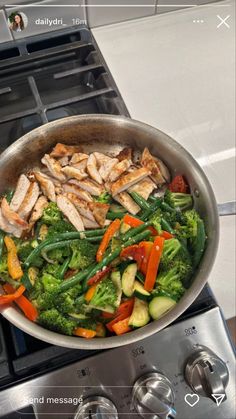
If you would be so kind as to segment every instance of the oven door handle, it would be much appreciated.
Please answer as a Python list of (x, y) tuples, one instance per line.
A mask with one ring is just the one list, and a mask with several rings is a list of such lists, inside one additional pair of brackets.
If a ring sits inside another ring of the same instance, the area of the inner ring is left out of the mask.
[(217, 205), (218, 209), (218, 212), (219, 216), (223, 216), (234, 215), (236, 214), (236, 201), (231, 201), (223, 203)]

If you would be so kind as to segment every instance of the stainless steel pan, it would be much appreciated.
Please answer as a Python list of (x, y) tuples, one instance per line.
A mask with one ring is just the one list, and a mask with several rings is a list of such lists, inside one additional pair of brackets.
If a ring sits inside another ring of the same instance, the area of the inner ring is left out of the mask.
[(171, 138), (162, 132), (140, 122), (119, 116), (97, 115), (84, 115), (66, 118), (46, 124), (30, 132), (11, 145), (0, 157), (0, 194), (10, 187), (14, 186), (19, 175), (23, 172), (39, 164), (41, 157), (47, 152), (58, 142), (69, 144), (82, 144), (84, 152), (98, 151), (114, 154), (118, 153), (124, 146), (131, 146), (138, 154), (146, 145), (154, 155), (161, 158), (174, 173), (183, 173), (186, 177), (190, 186), (194, 199), (195, 206), (205, 220), (208, 238), (206, 251), (191, 286), (177, 305), (159, 320), (151, 323), (141, 328), (122, 336), (118, 336), (88, 340), (82, 338), (66, 336), (49, 331), (26, 319), (24, 315), (15, 308), (4, 308), (1, 313), (12, 323), (30, 335), (53, 344), (70, 348), (87, 349), (102, 349), (115, 347), (128, 344), (152, 335), (165, 327), (175, 320), (188, 308), (198, 295), (205, 284), (214, 262), (218, 246), (219, 230), (219, 225), (216, 201), (211, 187), (205, 174), (190, 154)]

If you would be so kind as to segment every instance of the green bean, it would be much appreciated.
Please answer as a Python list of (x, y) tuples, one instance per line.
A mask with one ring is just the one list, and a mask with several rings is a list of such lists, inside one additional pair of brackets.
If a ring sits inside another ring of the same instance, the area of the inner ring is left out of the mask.
[(61, 279), (63, 279), (66, 272), (67, 272), (68, 268), (71, 258), (71, 256), (66, 259), (65, 260), (58, 271), (58, 277)]
[(132, 237), (123, 244), (122, 247), (127, 247), (131, 245), (135, 244), (146, 239), (150, 237), (151, 233), (151, 231), (149, 230), (145, 230), (135, 236)]
[(131, 192), (130, 194), (134, 200), (140, 207), (141, 209), (145, 210), (149, 210), (150, 208), (150, 206), (144, 198), (136, 192), (134, 191), (135, 192)]
[(140, 220), (146, 221), (153, 213), (155, 211), (160, 207), (162, 202), (161, 199), (157, 198), (153, 204), (151, 205), (149, 210), (147, 210), (144, 212), (143, 213), (140, 218), (142, 219)]
[(33, 286), (30, 280), (27, 272), (24, 272), (24, 274), (21, 279), (21, 282), (25, 287), (29, 292), (33, 287)]
[(148, 199), (149, 201), (153, 203), (157, 201), (156, 200), (159, 198), (152, 196), (154, 195), (150, 195)]
[(175, 234), (175, 232), (169, 223), (163, 218), (161, 220), (161, 225), (162, 229), (172, 234)]
[(117, 212), (109, 211), (106, 216), (107, 219), (110, 220), (114, 220), (118, 218), (120, 219), (123, 218), (126, 213), (124, 212)]
[(80, 272), (75, 275), (69, 279), (65, 281), (62, 282), (59, 287), (58, 292), (63, 292), (76, 285), (89, 275), (90, 275), (91, 278), (90, 271), (91, 271), (95, 268), (93, 267), (98, 265), (92, 265), (92, 268), (91, 266)]
[(0, 260), (2, 257), (4, 242), (4, 234), (0, 229)]
[(27, 258), (24, 263), (24, 267), (29, 267), (37, 256), (38, 256), (45, 247), (53, 243), (53, 244), (57, 243), (61, 241), (65, 241), (73, 239), (82, 239), (84, 238), (90, 240), (96, 238), (94, 237), (99, 237), (98, 241), (101, 237), (100, 234), (105, 234), (103, 233), (107, 230), (105, 229), (96, 229), (98, 230), (93, 230), (78, 232), (70, 232), (62, 233), (54, 236), (54, 237), (45, 240), (36, 247)]
[(204, 222), (201, 220), (200, 219), (197, 223), (197, 233), (195, 241), (194, 251), (193, 258), (193, 266), (195, 269), (198, 265), (201, 259), (205, 248), (206, 236)]
[(170, 212), (175, 212), (176, 210), (176, 209), (171, 207), (170, 205), (163, 201), (161, 203), (161, 209), (163, 209), (163, 211)]
[(136, 276), (139, 281), (143, 284), (144, 284), (145, 280), (145, 276), (139, 271), (137, 271)]
[(150, 222), (147, 222), (140, 225), (139, 226), (128, 230), (121, 238), (123, 242), (127, 241), (130, 238), (140, 233), (146, 229), (150, 226)]

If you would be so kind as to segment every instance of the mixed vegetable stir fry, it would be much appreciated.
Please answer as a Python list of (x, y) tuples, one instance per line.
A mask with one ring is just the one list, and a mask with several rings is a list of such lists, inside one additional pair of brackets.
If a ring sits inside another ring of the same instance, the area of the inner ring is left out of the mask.
[(177, 175), (171, 182), (169, 172), (165, 165), (145, 149), (139, 162), (132, 162), (132, 150), (125, 149), (115, 158), (98, 153), (84, 154), (77, 147), (57, 144), (50, 155), (45, 155), (42, 160), (47, 171), (37, 169), (20, 177), (15, 191), (11, 191), (1, 198), (0, 215), (0, 279), (2, 287), (0, 294), (0, 305), (16, 304), (28, 319), (58, 333), (88, 338), (122, 335), (161, 317), (177, 303), (189, 286), (202, 257), (205, 248), (206, 236), (203, 220), (193, 207), (193, 200), (187, 183), (182, 175)]

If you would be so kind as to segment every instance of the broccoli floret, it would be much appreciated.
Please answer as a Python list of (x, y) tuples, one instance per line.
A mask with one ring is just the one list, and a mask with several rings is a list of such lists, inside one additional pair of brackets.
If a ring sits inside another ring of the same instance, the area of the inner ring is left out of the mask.
[(68, 245), (65, 246), (60, 248), (56, 248), (51, 250), (47, 252), (47, 258), (51, 260), (59, 263), (63, 263), (65, 257), (66, 258), (71, 255), (70, 246)]
[(90, 304), (94, 307), (106, 309), (107, 306), (115, 308), (117, 299), (117, 291), (115, 286), (113, 282), (110, 278), (107, 278), (100, 282), (96, 288), (96, 289), (95, 293), (90, 302)]
[(82, 270), (86, 268), (94, 262), (95, 262), (95, 258), (97, 249), (97, 247), (85, 239), (81, 240), (77, 240), (72, 242), (70, 246), (70, 247), (72, 251), (72, 256), (69, 264), (69, 268), (72, 269), (77, 269)]
[(39, 294), (36, 299), (34, 299), (31, 297), (30, 296), (31, 300), (34, 300), (35, 304), (39, 311), (43, 311), (48, 310), (54, 308), (56, 304), (55, 304), (57, 296), (56, 297), (54, 293), (43, 292)]
[(62, 281), (60, 279), (56, 278), (52, 275), (45, 273), (44, 273), (41, 279), (43, 286), (45, 292), (51, 293), (57, 290), (59, 286)]
[(110, 204), (112, 201), (112, 196), (106, 191), (104, 192), (103, 193), (99, 195), (99, 197), (94, 198), (94, 201), (97, 202), (101, 203)]
[(162, 234), (161, 221), (163, 217), (163, 214), (160, 208), (158, 208), (151, 217), (150, 219), (150, 223), (151, 221), (153, 227), (157, 230), (158, 234)]
[(20, 260), (24, 262), (33, 250), (33, 249), (30, 242), (28, 241), (26, 241), (19, 245), (17, 250), (18, 252), (18, 256), (20, 259)]
[(185, 210), (192, 207), (193, 201), (192, 196), (191, 194), (175, 192), (172, 192), (168, 189), (166, 189), (164, 197), (165, 202), (169, 205), (174, 208), (178, 208), (181, 210)]
[(47, 239), (53, 237), (53, 236), (58, 234), (63, 233), (74, 231), (76, 231), (76, 230), (72, 224), (65, 220), (61, 220), (56, 223), (56, 224), (49, 226), (47, 234)]
[(52, 202), (51, 201), (45, 209), (44, 207), (42, 218), (41, 217), (42, 222), (48, 225), (54, 225), (61, 221), (63, 218), (62, 214), (58, 207), (56, 203)]
[(161, 258), (161, 268), (164, 269), (168, 269), (169, 265), (170, 267), (171, 262), (181, 249), (181, 244), (179, 240), (175, 238), (171, 238), (173, 239), (166, 240), (165, 239), (163, 252)]
[(180, 264), (177, 263), (174, 267), (165, 272), (160, 273), (157, 278), (157, 287), (158, 291), (164, 291), (175, 299), (179, 299), (184, 293), (185, 289), (182, 284), (181, 280), (184, 273), (184, 265)]
[(81, 292), (82, 288), (80, 284), (65, 292), (58, 294), (57, 298), (56, 299), (56, 308), (61, 312), (65, 314), (70, 313), (76, 312), (76, 305), (75, 301), (77, 297)]
[(64, 317), (57, 309), (53, 308), (40, 313), (40, 314), (38, 318), (38, 322), (44, 327), (55, 332), (67, 335), (72, 335), (73, 331), (76, 326), (76, 322), (74, 320)]

